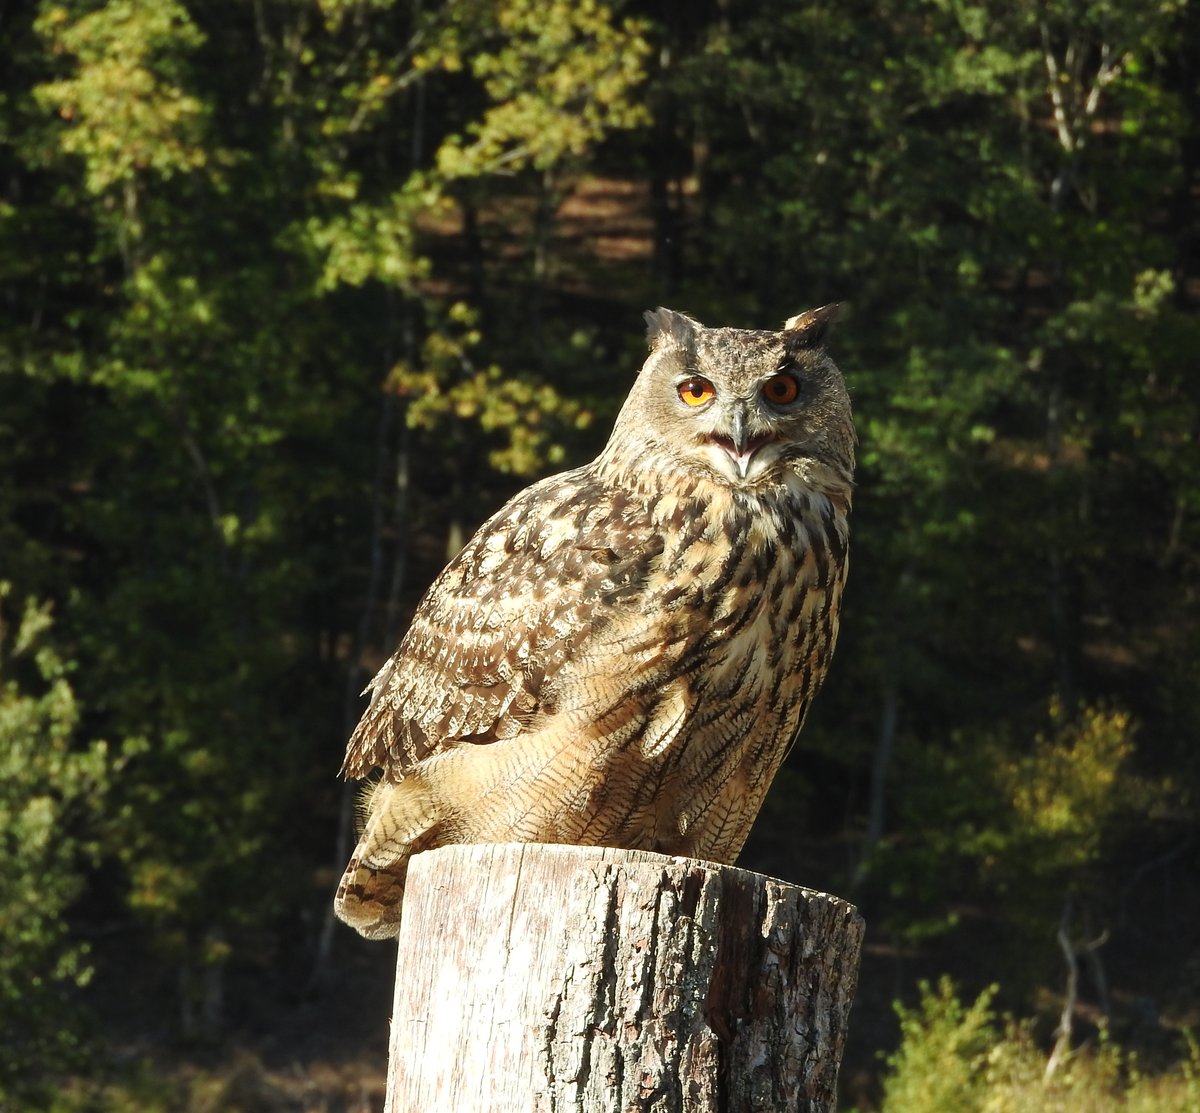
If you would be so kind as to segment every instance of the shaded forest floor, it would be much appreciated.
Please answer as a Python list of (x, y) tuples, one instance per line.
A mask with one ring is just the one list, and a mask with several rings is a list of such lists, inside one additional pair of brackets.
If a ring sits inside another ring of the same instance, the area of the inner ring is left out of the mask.
[[(70, 1084), (82, 1107), (206, 1111), (366, 1111), (382, 1108), (394, 949), (363, 942), (340, 928), (329, 968), (314, 982), (310, 945), (285, 926), (254, 968), (230, 969), (224, 981), (223, 1035), (210, 1040), (181, 1040), (177, 986), (143, 982), (141, 957), (155, 941), (128, 933), (95, 942), (96, 979), (83, 996), (98, 1020), (94, 1049), (98, 1081)], [(623, 337), (641, 324), (627, 306), (637, 298), (647, 309), (666, 298), (647, 284), (655, 251), (648, 188), (614, 179), (583, 181), (558, 209), (541, 289), (548, 316), (561, 304), (586, 304), (599, 329), (612, 325)], [(1158, 924), (1200, 922), (1200, 883), (1175, 873), (1148, 878), (1136, 897), (1142, 907), (1102, 952), (1119, 1037), (1152, 1052), (1166, 1040), (1160, 1017), (1170, 1016), (1170, 1027), (1200, 1024), (1200, 971), (1178, 969), (1188, 941), (1160, 938)], [(947, 973), (973, 991), (978, 954), (1008, 945), (998, 935), (993, 909), (964, 909), (956, 931), (917, 950), (890, 943), (872, 922), (882, 910), (867, 905), (868, 941), (842, 1074), (843, 1105), (869, 1106), (878, 1096), (882, 1053), (894, 1047), (898, 1032), (891, 1002), (913, 999), (917, 980)], [(845, 845), (781, 843), (762, 830), (753, 837), (740, 865), (817, 888), (840, 891), (850, 856)], [(487, 258), (515, 257), (532, 250), (536, 234), (532, 209), (507, 201), (480, 213), (479, 234), (489, 240)], [(458, 226), (446, 224), (435, 250), (456, 262), (463, 286), (488, 281)], [(1078, 1013), (1080, 1039), (1095, 1033), (1100, 1015), (1086, 977)], [(1042, 1035), (1048, 1040), (1060, 1002), (1061, 978), (1041, 993)], [(333, 893), (328, 866), (314, 872), (314, 910)], [(1045, 940), (1046, 970), (1057, 978), (1062, 967), (1052, 935)], [(428, 553), (441, 551), (441, 537), (411, 538), (410, 545)], [(436, 570), (422, 564), (411, 576), (415, 596)], [(799, 862), (821, 863), (814, 871)], [(1170, 904), (1171, 916), (1156, 914)]]

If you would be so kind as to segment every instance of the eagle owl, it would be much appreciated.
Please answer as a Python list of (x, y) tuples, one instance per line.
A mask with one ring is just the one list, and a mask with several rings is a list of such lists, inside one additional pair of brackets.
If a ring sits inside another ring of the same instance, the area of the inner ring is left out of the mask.
[(736, 859), (771, 782), (825, 675), (835, 643), (847, 562), (855, 435), (844, 379), (822, 345), (836, 305), (793, 316), (780, 332), (711, 328), (668, 308), (647, 313), (650, 352), (601, 454), (583, 467), (544, 479), (518, 494), (482, 527), (428, 589), (401, 644), (370, 685), (371, 701), (349, 742), (343, 772), (355, 778), (383, 770), (370, 795), (362, 835), (336, 893), (337, 914), (369, 939), (397, 935), (408, 858), (419, 851), (455, 842), (548, 842), (644, 849), (727, 863)]

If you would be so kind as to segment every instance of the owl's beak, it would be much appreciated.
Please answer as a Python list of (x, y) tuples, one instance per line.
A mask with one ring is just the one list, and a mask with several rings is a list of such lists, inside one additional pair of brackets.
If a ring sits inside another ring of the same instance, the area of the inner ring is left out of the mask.
[(730, 426), (730, 439), (739, 456), (746, 453), (748, 442), (747, 418), (745, 406), (739, 403), (734, 406)]
[(733, 462), (741, 478), (745, 478), (754, 454), (764, 445), (773, 439), (770, 435), (750, 436), (747, 427), (746, 411), (740, 404), (733, 411), (729, 428), (730, 435), (712, 434), (710, 439), (725, 451)]

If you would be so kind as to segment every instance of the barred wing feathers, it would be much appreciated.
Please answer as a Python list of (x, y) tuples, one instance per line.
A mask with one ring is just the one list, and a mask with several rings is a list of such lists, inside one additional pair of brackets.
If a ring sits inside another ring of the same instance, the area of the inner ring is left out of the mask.
[(518, 736), (541, 717), (549, 716), (578, 684), (594, 689), (599, 678), (586, 673), (629, 663), (619, 656), (623, 649), (636, 654), (661, 645), (661, 628), (639, 606), (654, 563), (663, 553), (663, 540), (651, 524), (646, 503), (599, 481), (590, 466), (549, 478), (523, 491), (483, 525), (429, 589), (396, 653), (371, 681), (371, 701), (349, 742), (342, 773), (360, 778), (379, 768), (393, 781), (452, 742), (484, 744)]

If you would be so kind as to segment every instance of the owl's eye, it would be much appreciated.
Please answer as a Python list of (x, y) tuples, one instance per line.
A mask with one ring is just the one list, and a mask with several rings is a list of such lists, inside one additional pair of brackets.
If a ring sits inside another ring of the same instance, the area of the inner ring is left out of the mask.
[(690, 406), (700, 406), (707, 402), (715, 396), (715, 389), (711, 383), (705, 379), (699, 377), (695, 377), (678, 384), (677, 391), (681, 400)]
[(763, 386), (762, 393), (767, 402), (778, 406), (787, 405), (795, 401), (799, 393), (799, 383), (795, 377), (786, 373), (778, 373), (770, 378)]

